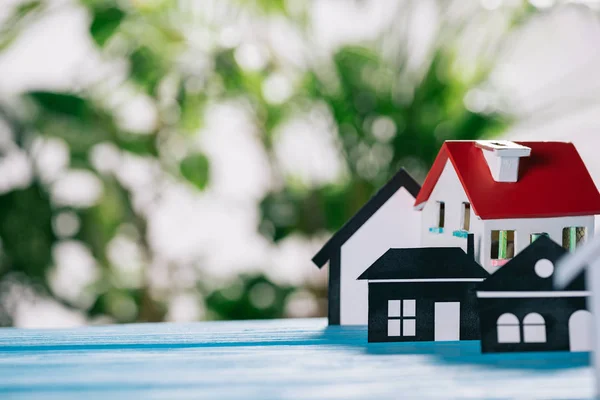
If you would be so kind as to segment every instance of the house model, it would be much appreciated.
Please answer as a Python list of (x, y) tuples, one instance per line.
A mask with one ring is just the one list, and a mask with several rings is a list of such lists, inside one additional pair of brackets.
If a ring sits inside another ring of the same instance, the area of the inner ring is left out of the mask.
[[(388, 318), (380, 319), (385, 306), (383, 297), (375, 299), (377, 310), (370, 310), (380, 316), (375, 319), (369, 318), (371, 291), (383, 287), (382, 283), (407, 283), (382, 280), (435, 279), (434, 270), (440, 279), (482, 279), (471, 276), (449, 276), (450, 272), (442, 270), (445, 263), (428, 266), (424, 277), (416, 278), (408, 272), (417, 261), (406, 262), (409, 253), (428, 258), (433, 248), (459, 247), (490, 274), (494, 273), (540, 237), (547, 237), (569, 251), (573, 251), (593, 235), (595, 215), (600, 214), (600, 195), (579, 154), (573, 144), (564, 142), (454, 141), (447, 141), (443, 145), (421, 188), (404, 170), (398, 172), (352, 219), (333, 236), (312, 259), (320, 269), (329, 261), (329, 324), (354, 325), (378, 324), (372, 337), (384, 340)], [(384, 253), (386, 262), (395, 257), (395, 272), (388, 278), (382, 278), (379, 273)], [(427, 252), (404, 252), (399, 250), (417, 247), (429, 248)], [(435, 338), (436, 320), (433, 316), (434, 325), (424, 335)], [(402, 303), (392, 303), (389, 313), (394, 313), (398, 304), (404, 309)], [(415, 338), (421, 335), (417, 321)], [(386, 299), (392, 301), (404, 301), (399, 297)], [(418, 310), (419, 298), (407, 299), (416, 301)], [(441, 298), (433, 301), (446, 302)], [(467, 248), (472, 243), (472, 252)]]
[(589, 331), (593, 337), (592, 344), (594, 354), (592, 363), (595, 369), (596, 383), (596, 396), (600, 395), (600, 237), (596, 237), (584, 245), (574, 253), (562, 258), (557, 264), (557, 270), (553, 280), (558, 289), (564, 289), (575, 282), (583, 271), (587, 272), (587, 276), (588, 290), (591, 290), (590, 300), (588, 304), (593, 316), (593, 326)]
[(555, 288), (552, 281), (556, 261), (568, 253), (564, 248), (545, 236), (540, 236), (538, 239), (483, 282), (477, 286), (477, 292), (481, 337), (481, 349), (483, 353), (499, 352), (550, 351), (591, 351), (591, 335), (592, 317), (586, 306), (589, 293), (585, 288), (585, 279), (583, 271), (566, 287), (560, 290)]
[(389, 249), (395, 247), (417, 247), (420, 243), (418, 232), (420, 228), (420, 213), (412, 208), (421, 186), (402, 168), (388, 183), (379, 190), (319, 251), (313, 258), (313, 262), (321, 269), (329, 261), (329, 296), (328, 315), (329, 325), (367, 325), (368, 308), (367, 301), (367, 282), (355, 280), (376, 260)]
[(417, 197), (415, 205), (422, 212), (421, 235), (421, 246), (459, 246), (465, 248), (465, 236), (469, 233), (475, 234), (475, 258), (488, 272), (493, 273), (540, 236), (547, 236), (567, 249), (573, 250), (594, 232), (594, 215), (600, 214), (600, 196), (580, 156), (572, 143), (558, 142), (459, 141), (447, 141), (442, 147)]
[(409, 341), (442, 341), (477, 340), (480, 336), (474, 287), (490, 275), (473, 260), (472, 245), (468, 254), (458, 247), (440, 248), (418, 248), (390, 249), (358, 278), (369, 282), (369, 301), (368, 342)]

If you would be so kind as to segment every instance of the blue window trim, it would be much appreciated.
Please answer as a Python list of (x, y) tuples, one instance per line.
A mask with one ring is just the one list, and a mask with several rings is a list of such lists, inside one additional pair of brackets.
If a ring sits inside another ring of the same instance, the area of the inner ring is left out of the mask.
[(468, 231), (464, 230), (455, 230), (457, 231), (453, 231), (453, 236), (461, 238), (467, 238), (469, 233)]
[(444, 228), (436, 227), (430, 227), (429, 230), (429, 232), (438, 234), (442, 234), (444, 232)]

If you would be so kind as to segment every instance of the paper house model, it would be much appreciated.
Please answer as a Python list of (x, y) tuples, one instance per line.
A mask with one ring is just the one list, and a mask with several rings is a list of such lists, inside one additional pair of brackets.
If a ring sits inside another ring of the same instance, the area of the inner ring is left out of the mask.
[(488, 276), (488, 273), (459, 247), (450, 248), (428, 248), (390, 249), (358, 278), (368, 281), (369, 306), (368, 327), (368, 342), (456, 341), (461, 340), (479, 340), (479, 327), (474, 287)]
[(415, 207), (422, 211), (421, 246), (459, 246), (465, 248), (465, 237), (469, 231), (475, 235), (475, 258), (488, 272), (493, 273), (540, 236), (547, 236), (567, 249), (573, 249), (594, 233), (594, 215), (600, 214), (600, 196), (581, 158), (573, 144), (564, 142), (457, 141), (447, 141), (442, 147), (416, 199)]
[(481, 349), (483, 353), (501, 352), (550, 351), (589, 351), (591, 347), (591, 335), (592, 317), (586, 306), (589, 293), (585, 288), (585, 279), (583, 271), (564, 289), (559, 290), (554, 287), (552, 278), (556, 261), (567, 253), (564, 248), (545, 236), (541, 236), (503, 267), (477, 286), (477, 294), (481, 332)]
[(351, 218), (320, 250), (313, 258), (313, 262), (321, 269), (329, 261), (329, 303), (328, 316), (330, 325), (367, 325), (368, 308), (367, 303), (367, 282), (355, 280), (362, 273), (376, 260), (391, 247), (414, 247), (420, 245), (420, 213), (413, 209), (414, 201), (421, 187), (405, 170), (401, 170)]
[(554, 278), (555, 286), (559, 289), (564, 289), (578, 280), (581, 273), (585, 270), (587, 281), (587, 288), (591, 291), (590, 298), (588, 305), (593, 316), (593, 326), (587, 331), (592, 333), (592, 345), (594, 353), (593, 360), (593, 364), (595, 368), (596, 384), (596, 396), (600, 395), (600, 237), (596, 236), (593, 240), (588, 241), (575, 252), (559, 260)]

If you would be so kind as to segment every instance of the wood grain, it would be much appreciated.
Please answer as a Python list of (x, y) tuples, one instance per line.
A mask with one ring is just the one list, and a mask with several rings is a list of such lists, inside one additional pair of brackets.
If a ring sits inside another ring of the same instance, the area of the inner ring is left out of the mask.
[(593, 398), (593, 381), (587, 353), (544, 353), (480, 355), (478, 342), (401, 344), (368, 344), (366, 327), (327, 327), (324, 319), (288, 320), (125, 325), (62, 330), (34, 330), (0, 329), (0, 398), (71, 399), (146, 399), (353, 399), (357, 398), (380, 399), (514, 399), (572, 399)]

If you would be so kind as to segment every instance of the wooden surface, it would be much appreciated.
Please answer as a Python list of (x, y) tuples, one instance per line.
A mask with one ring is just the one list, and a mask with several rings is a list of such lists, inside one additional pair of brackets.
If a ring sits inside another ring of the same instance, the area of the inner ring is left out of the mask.
[(290, 320), (129, 325), (60, 330), (34, 330), (0, 329), (0, 399), (26, 398), (45, 399), (180, 399), (298, 399), (303, 398), (336, 399), (368, 398), (373, 399), (481, 399), (532, 398), (580, 399), (592, 397), (592, 377), (587, 353), (558, 353), (479, 355), (479, 342), (402, 344), (367, 344), (365, 328), (327, 328), (325, 319), (308, 320)]

